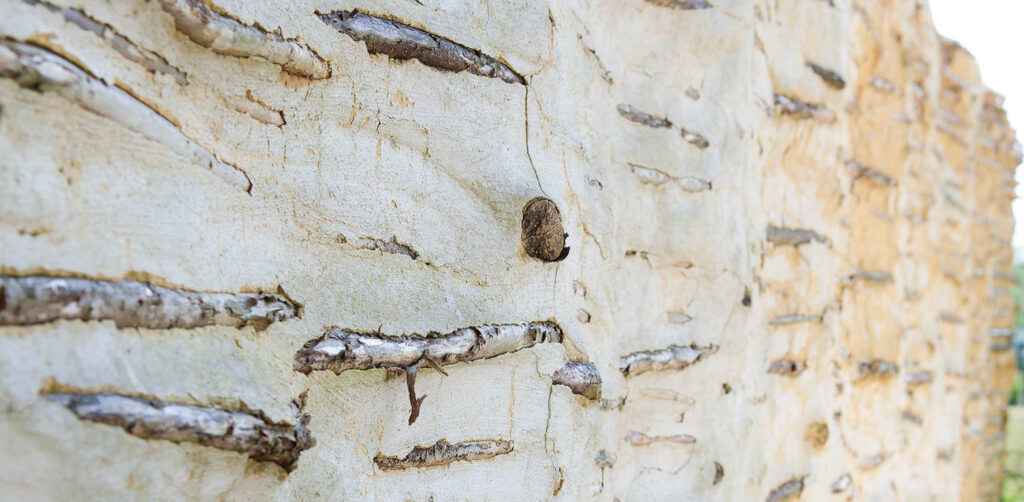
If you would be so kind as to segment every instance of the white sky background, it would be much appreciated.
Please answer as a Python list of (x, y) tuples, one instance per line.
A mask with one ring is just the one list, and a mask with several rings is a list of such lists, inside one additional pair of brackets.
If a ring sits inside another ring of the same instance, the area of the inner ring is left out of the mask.
[[(1005, 96), (1005, 105), (1011, 125), (1015, 128), (1019, 139), (1024, 139), (1024, 62), (1019, 54), (1024, 47), (1024, 0), (929, 0), (935, 25), (940, 34), (960, 42), (978, 60), (983, 81), (993, 90)], [(1017, 188), (1018, 199), (1013, 203), (1013, 211), (1017, 222), (1013, 240), (1017, 260), (1024, 259), (1024, 202), (1021, 198), (1021, 186)], [(1022, 183), (1024, 170), (1017, 169), (1017, 183)]]

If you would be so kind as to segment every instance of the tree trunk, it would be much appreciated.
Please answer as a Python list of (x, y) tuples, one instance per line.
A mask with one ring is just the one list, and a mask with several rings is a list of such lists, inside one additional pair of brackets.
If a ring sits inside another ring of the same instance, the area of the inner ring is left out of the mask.
[(1013, 171), (1021, 156), (997, 95), (985, 89), (970, 54), (935, 33), (924, 0), (721, 0), (520, 1), (402, 0), (341, 2), (212, 0), (0, 0), (0, 403), (0, 499), (561, 500), (828, 500), (836, 494), (862, 500), (989, 499), (998, 496), (1005, 402), (1015, 361), (1010, 347)]

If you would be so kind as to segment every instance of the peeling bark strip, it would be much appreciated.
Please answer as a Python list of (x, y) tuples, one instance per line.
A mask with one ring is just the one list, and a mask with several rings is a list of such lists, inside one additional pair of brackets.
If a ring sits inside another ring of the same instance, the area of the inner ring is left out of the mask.
[(245, 25), (236, 20), (216, 12), (200, 0), (158, 0), (162, 8), (174, 18), (176, 29), (197, 44), (210, 49), (217, 54), (236, 57), (257, 57), (278, 65), (285, 71), (291, 74), (312, 79), (322, 79), (331, 76), (330, 66), (321, 57), (307, 47), (293, 40), (284, 39), (280, 34), (266, 31), (258, 27)]
[(800, 495), (804, 487), (803, 477), (799, 478), (795, 478), (780, 485), (770, 493), (766, 499), (766, 502), (781, 502), (792, 499)]
[(170, 76), (180, 85), (187, 85), (186, 76), (178, 69), (168, 64), (166, 60), (161, 56), (138, 46), (116, 31), (111, 26), (96, 20), (77, 9), (63, 8), (44, 2), (36, 0), (23, 0), (26, 4), (44, 7), (49, 11), (62, 14), (65, 20), (108, 41), (113, 49), (127, 59), (141, 65), (147, 70), (154, 73), (162, 73)]
[(661, 435), (655, 436), (649, 436), (639, 432), (632, 431), (626, 434), (624, 439), (630, 444), (634, 446), (647, 446), (653, 443), (660, 442), (667, 442), (681, 444), (692, 444), (696, 443), (696, 438), (690, 435), (682, 434), (665, 436)]
[(322, 14), (318, 13), (319, 18), (329, 26), (357, 41), (365, 42), (369, 54), (384, 54), (393, 59), (402, 60), (415, 59), (428, 66), (452, 72), (467, 71), (477, 75), (500, 79), (507, 83), (525, 85), (525, 79), (504, 63), (479, 51), (456, 43), (448, 39), (405, 24), (352, 10)]
[(0, 275), (0, 325), (32, 325), (64, 320), (100, 321), (113, 320), (118, 328), (148, 328), (152, 329), (191, 328), (213, 325), (241, 327), (251, 325), (260, 331), (275, 322), (297, 317), (300, 307), (285, 296), (276, 294), (199, 292), (165, 288), (137, 281), (111, 281), (41, 276), (10, 277)]
[(182, 157), (207, 168), (230, 184), (247, 192), (251, 190), (252, 185), (246, 174), (236, 167), (226, 164), (185, 136), (177, 126), (155, 110), (119, 88), (108, 86), (69, 61), (53, 53), (28, 44), (0, 39), (0, 77), (14, 79), (21, 87), (41, 92), (52, 91), (96, 114), (107, 118), (150, 139), (166, 146)]
[(771, 226), (766, 227), (766, 237), (767, 241), (778, 246), (790, 245), (791, 246), (799, 246), (814, 241), (822, 243), (828, 243), (827, 239), (819, 234), (809, 230), (793, 229)]
[(272, 422), (262, 412), (234, 411), (219, 408), (173, 403), (109, 393), (82, 394), (72, 393), (44, 394), (45, 399), (65, 406), (80, 419), (121, 427), (130, 434), (146, 439), (168, 440), (176, 443), (190, 442), (245, 454), (255, 460), (277, 463), (289, 472), (295, 469), (300, 453), (314, 446), (316, 442), (307, 427), (309, 416), (301, 413), (302, 401), (293, 401), (296, 420), (294, 425)]
[(513, 443), (507, 440), (495, 439), (464, 441), (453, 445), (442, 439), (433, 445), (427, 447), (415, 446), (404, 458), (390, 457), (377, 454), (374, 458), (374, 463), (383, 470), (396, 470), (414, 468), (443, 466), (448, 465), (456, 461), (469, 461), (485, 459), (509, 453), (513, 450)]
[(823, 105), (804, 102), (781, 94), (774, 94), (774, 102), (781, 114), (793, 116), (798, 119), (805, 119), (812, 118), (827, 122), (831, 122), (835, 120), (835, 115)]
[(304, 374), (314, 371), (331, 371), (338, 373), (349, 370), (365, 370), (379, 368), (408, 368), (427, 357), (441, 366), (490, 358), (520, 350), (544, 342), (561, 343), (562, 332), (559, 326), (551, 321), (521, 324), (491, 325), (462, 328), (447, 334), (432, 332), (425, 336), (417, 334), (394, 336), (331, 328), (323, 335), (306, 343), (295, 355), (294, 370)]
[(633, 122), (648, 126), (654, 128), (668, 128), (672, 127), (672, 123), (667, 119), (646, 113), (638, 110), (627, 104), (618, 104), (617, 110), (621, 116)]
[(706, 347), (700, 347), (694, 344), (690, 346), (683, 346), (671, 345), (665, 349), (636, 352), (620, 358), (620, 369), (626, 376), (637, 375), (650, 371), (657, 371), (673, 369), (683, 369), (701, 360), (706, 356), (717, 352), (718, 346), (710, 345)]
[(772, 374), (776, 374), (793, 378), (799, 376), (806, 368), (805, 363), (800, 361), (786, 360), (779, 360), (772, 363), (769, 367), (767, 371)]
[(650, 168), (630, 163), (630, 170), (638, 178), (641, 183), (659, 186), (670, 182), (674, 182), (683, 190), (687, 192), (694, 193), (710, 190), (712, 186), (709, 181), (695, 177), (674, 177), (657, 169)]
[(552, 374), (552, 383), (569, 387), (573, 393), (577, 394), (592, 400), (600, 399), (602, 380), (595, 364), (591, 363), (570, 362)]
[(811, 68), (826, 84), (836, 89), (843, 89), (846, 84), (844, 79), (837, 72), (830, 70), (811, 62), (807, 62), (807, 66)]
[(526, 203), (522, 211), (521, 232), (521, 239), (525, 252), (530, 256), (547, 262), (562, 261), (568, 254), (569, 248), (565, 246), (566, 237), (559, 209), (555, 203), (549, 199), (542, 197), (535, 197)]
[(704, 0), (647, 0), (648, 2), (659, 6), (685, 10), (694, 10), (712, 8), (711, 4)]

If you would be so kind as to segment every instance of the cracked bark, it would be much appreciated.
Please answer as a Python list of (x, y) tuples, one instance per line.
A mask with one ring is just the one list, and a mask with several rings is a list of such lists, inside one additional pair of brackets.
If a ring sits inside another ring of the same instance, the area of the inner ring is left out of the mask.
[(545, 321), (524, 324), (492, 325), (462, 328), (447, 334), (432, 332), (424, 336), (419, 334), (392, 336), (375, 333), (363, 333), (331, 327), (324, 335), (306, 343), (295, 355), (293, 369), (306, 375), (314, 371), (332, 371), (339, 375), (342, 371), (382, 368), (405, 370), (411, 408), (409, 424), (414, 423), (419, 414), (420, 407), (426, 396), (417, 397), (415, 393), (415, 377), (422, 361), (444, 374), (443, 366), (495, 357), (547, 342), (559, 343), (563, 340), (561, 328), (553, 322)]
[(14, 80), (23, 88), (42, 92), (53, 91), (88, 110), (115, 122), (169, 148), (182, 157), (208, 169), (231, 185), (248, 193), (253, 186), (244, 171), (225, 163), (190, 139), (172, 122), (152, 108), (120, 88), (108, 86), (71, 62), (49, 51), (28, 44), (0, 39), (0, 77)]
[(295, 468), (301, 452), (314, 446), (317, 442), (307, 428), (309, 417), (301, 412), (304, 397), (292, 402), (296, 424), (275, 423), (258, 411), (235, 411), (218, 408), (174, 403), (110, 393), (53, 393), (44, 395), (45, 399), (65, 406), (80, 419), (123, 428), (127, 432), (140, 438), (194, 443), (244, 454), (257, 461), (274, 462), (290, 472)]
[(393, 59), (400, 60), (416, 59), (425, 65), (442, 70), (456, 72), (466, 71), (477, 75), (499, 79), (507, 83), (525, 85), (525, 80), (506, 64), (475, 49), (469, 48), (438, 35), (395, 21), (351, 10), (328, 13), (318, 13), (319, 18), (327, 25), (357, 41), (364, 42), (370, 54), (384, 54)]
[(60, 320), (113, 321), (118, 328), (147, 328), (151, 329), (192, 328), (214, 325), (241, 327), (252, 326), (257, 330), (263, 330), (271, 323), (297, 317), (300, 313), (300, 306), (283, 295), (258, 293), (228, 293), (198, 292), (166, 288), (136, 281), (112, 281), (42, 276), (26, 276), (20, 277), (0, 276), (0, 325), (35, 325)]
[(684, 369), (700, 361), (706, 356), (717, 352), (718, 347), (714, 345), (700, 347), (694, 344), (690, 346), (683, 346), (671, 345), (664, 349), (636, 352), (620, 358), (620, 370), (627, 376), (638, 375), (650, 371), (660, 371), (674, 369)]
[(200, 0), (158, 0), (162, 9), (173, 17), (176, 29), (197, 44), (211, 50), (217, 54), (242, 58), (257, 57), (280, 66), (284, 71), (297, 76), (313, 79), (328, 78), (332, 74), (328, 63), (312, 50), (296, 41), (283, 38), (280, 34), (269, 32), (258, 27), (245, 25), (236, 20), (216, 12)]
[(403, 458), (383, 455), (379, 453), (373, 458), (376, 466), (383, 470), (399, 470), (412, 468), (433, 467), (448, 465), (456, 461), (469, 461), (480, 460), (510, 453), (513, 449), (513, 442), (499, 439), (472, 440), (460, 442), (453, 445), (442, 439), (433, 445), (428, 447), (416, 446)]
[(595, 364), (591, 363), (570, 362), (552, 374), (552, 381), (554, 384), (567, 386), (571, 389), (573, 393), (580, 395), (588, 399), (595, 400), (600, 399), (602, 381)]
[(171, 77), (180, 85), (188, 85), (187, 78), (184, 73), (172, 66), (160, 55), (140, 47), (118, 32), (112, 27), (89, 16), (79, 9), (63, 8), (38, 0), (21, 0), (30, 5), (42, 7), (52, 12), (60, 13), (67, 22), (74, 24), (87, 31), (91, 32), (108, 41), (113, 49), (127, 59), (142, 66), (149, 72), (166, 74)]
[(390, 241), (369, 237), (363, 237), (356, 240), (352, 244), (356, 249), (365, 250), (375, 250), (383, 253), (404, 255), (414, 260), (418, 258), (419, 254), (408, 245), (398, 242), (394, 235)]

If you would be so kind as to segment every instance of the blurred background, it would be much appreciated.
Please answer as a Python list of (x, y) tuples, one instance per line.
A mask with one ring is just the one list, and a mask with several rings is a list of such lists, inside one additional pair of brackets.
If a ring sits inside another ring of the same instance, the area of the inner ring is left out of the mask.
[[(930, 0), (933, 18), (938, 31), (946, 37), (957, 41), (975, 56), (981, 68), (983, 79), (989, 87), (1005, 96), (1005, 106), (1010, 122), (1020, 135), (1024, 128), (1024, 75), (1017, 52), (1024, 44), (1024, 0)], [(1002, 500), (1024, 502), (1024, 308), (1024, 239), (1024, 203), (1021, 199), (1021, 171), (1019, 167), (1016, 175), (1018, 197), (1013, 206), (1016, 228), (1013, 240), (1015, 255), (1014, 272), (1018, 282), (1013, 290), (1016, 307), (1014, 346), (1017, 355), (1018, 371), (1012, 393), (1008, 398), (1012, 406), (1008, 410), (1006, 457)]]

